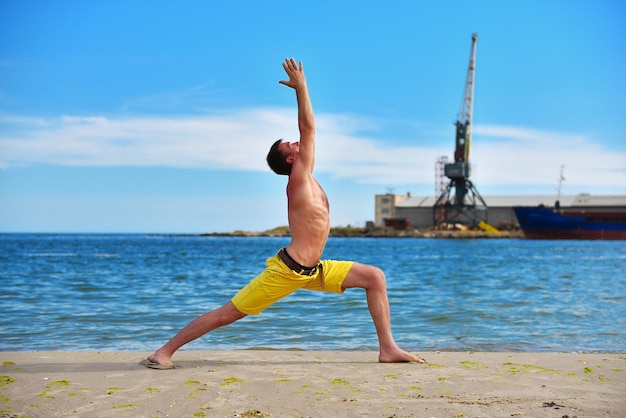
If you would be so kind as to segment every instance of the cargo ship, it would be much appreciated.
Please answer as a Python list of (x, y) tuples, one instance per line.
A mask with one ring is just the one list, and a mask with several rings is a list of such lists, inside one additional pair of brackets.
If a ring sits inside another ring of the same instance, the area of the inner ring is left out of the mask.
[(594, 240), (626, 240), (626, 212), (622, 211), (617, 212), (605, 211), (591, 211), (571, 209), (555, 209), (544, 206), (529, 207), (525, 206), (518, 206), (513, 208), (514, 211), (525, 237), (531, 239), (571, 239)]

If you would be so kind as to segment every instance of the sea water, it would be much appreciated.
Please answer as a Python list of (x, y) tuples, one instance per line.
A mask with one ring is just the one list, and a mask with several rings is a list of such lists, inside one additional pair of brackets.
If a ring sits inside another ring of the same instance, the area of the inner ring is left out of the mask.
[[(401, 347), (415, 351), (440, 350), (626, 352), (626, 241), (541, 241), (514, 239), (333, 238), (329, 238), (324, 258), (352, 260), (380, 267), (386, 274), (394, 337)], [(265, 267), (265, 260), (289, 242), (287, 238), (76, 234), (0, 234), (0, 351), (155, 350), (197, 315), (221, 306)], [(351, 288), (342, 295), (299, 291), (277, 303), (258, 316), (250, 316), (188, 344), (189, 349), (238, 349), (261, 348), (317, 350), (376, 350), (377, 340), (363, 290)]]

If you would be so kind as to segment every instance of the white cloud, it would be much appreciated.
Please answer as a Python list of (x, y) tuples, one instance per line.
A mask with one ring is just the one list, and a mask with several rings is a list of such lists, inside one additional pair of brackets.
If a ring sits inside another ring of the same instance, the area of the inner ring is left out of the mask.
[(606, 149), (591, 139), (581, 135), (505, 126), (489, 126), (476, 126), (473, 131), (473, 136), (478, 139), (473, 142), (471, 160), (477, 167), (478, 176), (476, 180), (482, 184), (499, 184), (520, 185), (543, 184), (556, 185), (561, 165), (565, 167), (566, 184), (582, 186), (615, 187), (623, 188), (626, 184), (626, 153), (615, 150)]
[[(0, 167), (45, 163), (55, 165), (80, 166), (151, 166), (241, 170), (266, 170), (265, 157), (269, 145), (276, 139), (296, 140), (298, 135), (295, 109), (257, 108), (218, 112), (196, 117), (134, 117), (122, 118), (67, 116), (49, 119), (4, 116), (0, 117)], [(591, 138), (579, 135), (508, 126), (478, 125), (473, 128), (471, 162), (475, 166), (474, 181), (480, 185), (555, 185), (560, 167), (564, 163), (567, 184), (573, 185), (623, 188), (626, 183), (626, 153), (605, 149)], [(367, 184), (395, 185), (418, 184), (434, 184), (434, 166), (437, 156), (441, 154), (441, 141), (423, 140), (433, 134), (425, 131), (410, 144), (403, 145), (383, 136), (385, 131), (370, 118), (341, 115), (319, 114), (316, 119), (318, 140), (316, 170), (331, 173), (334, 177)], [(451, 132), (447, 154), (452, 155), (453, 138)], [(365, 137), (364, 127), (377, 136)]]
[(4, 126), (9, 125), (0, 138), (0, 160), (5, 166), (43, 163), (58, 165), (83, 166), (151, 166), (209, 168), (243, 170), (260, 170), (264, 165), (263, 159), (258, 156), (267, 151), (272, 140), (288, 129), (285, 125), (288, 119), (293, 126), (293, 119), (283, 115), (288, 112), (280, 109), (271, 111), (245, 110), (229, 114), (219, 114), (201, 117), (173, 118), (152, 118), (148, 117), (118, 118), (64, 116), (53, 120), (47, 120), (45, 124), (33, 119), (29, 129), (24, 129), (25, 119), (19, 117), (19, 129), (11, 130), (11, 124), (4, 118)]

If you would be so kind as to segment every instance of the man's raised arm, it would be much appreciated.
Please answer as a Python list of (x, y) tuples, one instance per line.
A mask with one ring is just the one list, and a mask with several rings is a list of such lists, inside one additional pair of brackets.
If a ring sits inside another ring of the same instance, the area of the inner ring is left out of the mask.
[(282, 80), (278, 82), (294, 89), (296, 93), (298, 108), (298, 121), (300, 136), (299, 164), (304, 164), (312, 173), (313, 169), (315, 156), (315, 128), (314, 115), (302, 64), (301, 60), (297, 65), (295, 59), (286, 59), (282, 65), (290, 80)]

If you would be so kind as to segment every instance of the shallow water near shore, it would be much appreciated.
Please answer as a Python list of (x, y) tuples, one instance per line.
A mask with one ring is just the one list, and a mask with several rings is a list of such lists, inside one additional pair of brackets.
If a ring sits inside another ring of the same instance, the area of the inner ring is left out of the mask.
[[(626, 241), (537, 241), (514, 239), (329, 238), (324, 258), (348, 259), (381, 267), (386, 272), (394, 335), (399, 345), (408, 350), (538, 351), (626, 352)], [(88, 351), (154, 350), (194, 317), (221, 305), (264, 268), (265, 260), (288, 242), (288, 238), (80, 234), (0, 234), (0, 351)], [(299, 291), (274, 305), (260, 315), (247, 318), (192, 342), (186, 348), (200, 350), (265, 348), (315, 350), (375, 350), (378, 344), (362, 290), (352, 289), (341, 295)]]

